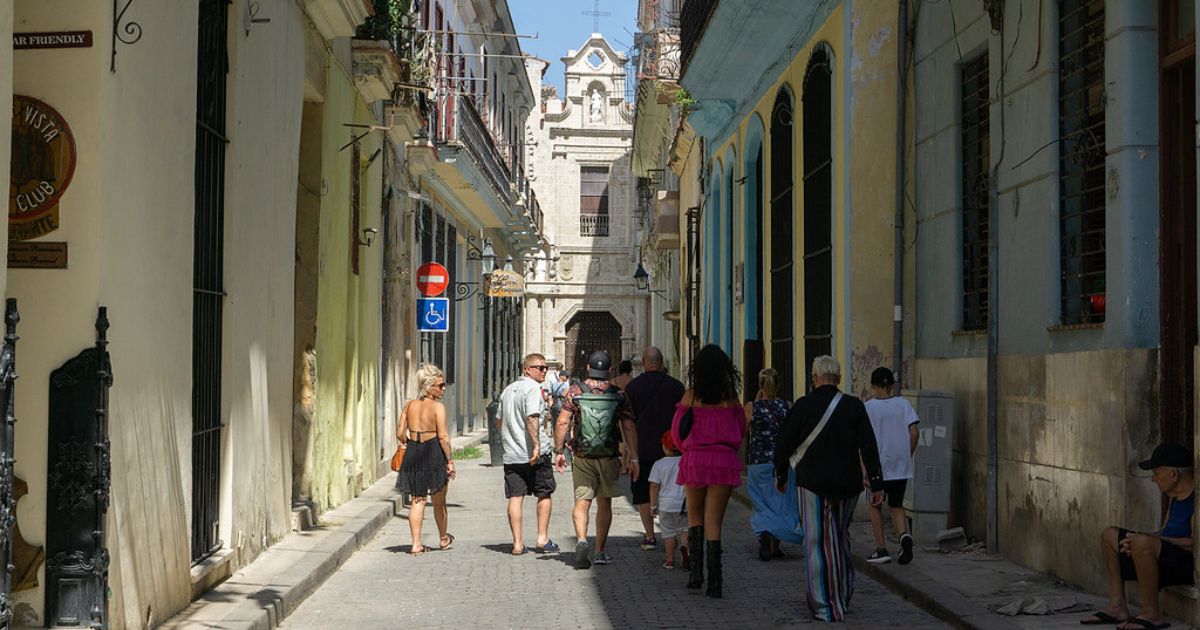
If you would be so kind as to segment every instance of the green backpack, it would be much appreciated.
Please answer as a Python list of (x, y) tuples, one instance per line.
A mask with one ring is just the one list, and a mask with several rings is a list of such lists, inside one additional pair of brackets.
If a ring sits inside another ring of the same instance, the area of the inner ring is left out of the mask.
[(618, 436), (615, 424), (616, 410), (622, 399), (620, 395), (613, 393), (582, 393), (575, 396), (574, 400), (580, 411), (576, 415), (575, 434), (576, 438), (575, 449), (576, 454), (589, 457), (610, 457), (618, 455)]

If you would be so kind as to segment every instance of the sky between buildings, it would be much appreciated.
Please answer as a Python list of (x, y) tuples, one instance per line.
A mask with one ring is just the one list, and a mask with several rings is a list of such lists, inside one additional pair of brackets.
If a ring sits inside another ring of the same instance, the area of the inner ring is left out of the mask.
[[(545, 84), (557, 85), (559, 97), (563, 97), (564, 83), (562, 57), (570, 51), (579, 49), (594, 31), (596, 17), (590, 14), (596, 11), (597, 0), (507, 0), (517, 33), (521, 35), (538, 35), (537, 39), (521, 38), (520, 43), (522, 51), (551, 63), (545, 75)], [(637, 15), (637, 0), (599, 0), (598, 12), (610, 14), (599, 16), (599, 31), (617, 51), (628, 54), (633, 44)]]

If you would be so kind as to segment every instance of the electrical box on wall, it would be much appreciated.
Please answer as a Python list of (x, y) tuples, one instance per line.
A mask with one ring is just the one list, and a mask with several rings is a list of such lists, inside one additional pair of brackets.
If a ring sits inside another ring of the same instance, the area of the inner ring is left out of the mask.
[(925, 390), (904, 390), (901, 395), (912, 404), (920, 420), (918, 427), (918, 442), (914, 455), (914, 477), (908, 488), (905, 499), (905, 506), (912, 514), (912, 533), (917, 543), (935, 543), (939, 532), (947, 528), (950, 509), (953, 443), (954, 398), (951, 393)]

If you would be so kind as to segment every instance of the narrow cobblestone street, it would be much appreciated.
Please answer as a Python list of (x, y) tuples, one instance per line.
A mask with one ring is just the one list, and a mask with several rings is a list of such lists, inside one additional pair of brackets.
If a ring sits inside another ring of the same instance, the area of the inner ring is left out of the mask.
[[(449, 530), (458, 538), (452, 549), (411, 557), (407, 512), (392, 519), (379, 533), (279, 626), (286, 630), (480, 627), (484, 628), (781, 628), (813, 623), (804, 604), (803, 560), (797, 546), (784, 546), (789, 558), (765, 563), (758, 560), (746, 508), (731, 500), (726, 518), (724, 599), (715, 601), (684, 587), (686, 575), (682, 570), (664, 571), (662, 545), (655, 551), (640, 551), (640, 521), (627, 499), (614, 499), (614, 520), (609, 546), (614, 563), (579, 571), (572, 568), (571, 471), (559, 475), (550, 535), (563, 549), (562, 554), (512, 556), (500, 471), (485, 464), (487, 458), (460, 461), (458, 477), (449, 490)], [(947, 626), (860, 573), (847, 628), (943, 628)], [(525, 512), (525, 539), (532, 548), (535, 536), (533, 500), (528, 499)], [(438, 534), (428, 509), (423, 534), (425, 544), (436, 547)]]

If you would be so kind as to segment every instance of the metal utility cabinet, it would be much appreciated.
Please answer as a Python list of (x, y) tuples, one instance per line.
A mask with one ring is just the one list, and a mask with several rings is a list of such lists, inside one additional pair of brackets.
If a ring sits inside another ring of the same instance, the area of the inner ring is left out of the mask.
[(920, 420), (918, 444), (914, 453), (914, 477), (906, 493), (905, 506), (912, 514), (912, 533), (916, 542), (921, 544), (936, 543), (938, 532), (947, 529), (951, 498), (952, 446), (954, 410), (954, 398), (951, 393), (925, 390), (903, 390), (901, 395), (912, 404)]

